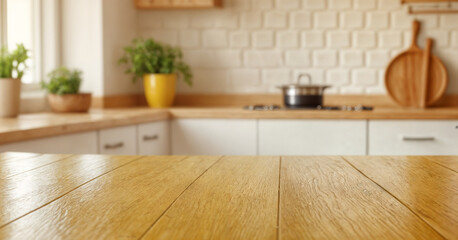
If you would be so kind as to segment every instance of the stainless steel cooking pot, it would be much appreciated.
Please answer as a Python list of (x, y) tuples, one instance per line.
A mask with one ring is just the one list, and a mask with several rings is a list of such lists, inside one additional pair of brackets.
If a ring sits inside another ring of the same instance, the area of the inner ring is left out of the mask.
[[(306, 73), (298, 75), (297, 84), (284, 85), (279, 87), (283, 92), (284, 103), (285, 107), (290, 108), (315, 108), (323, 104), (323, 94), (325, 89), (331, 87), (327, 85), (313, 85), (312, 80), (310, 75)], [(308, 80), (308, 85), (301, 84), (301, 79), (305, 76)]]

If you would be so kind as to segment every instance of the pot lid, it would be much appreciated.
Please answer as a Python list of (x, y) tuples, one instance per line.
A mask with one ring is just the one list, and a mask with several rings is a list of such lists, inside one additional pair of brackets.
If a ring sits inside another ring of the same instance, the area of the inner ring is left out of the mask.
[[(280, 86), (277, 87), (282, 89), (295, 88), (306, 88), (310, 89), (314, 88), (318, 89), (319, 87), (320, 89), (332, 87), (330, 85), (326, 85), (312, 84), (311, 75), (307, 73), (303, 73), (298, 76), (297, 83), (293, 84), (289, 84)], [(301, 80), (303, 77), (307, 77), (308, 83), (309, 84), (301, 84)]]

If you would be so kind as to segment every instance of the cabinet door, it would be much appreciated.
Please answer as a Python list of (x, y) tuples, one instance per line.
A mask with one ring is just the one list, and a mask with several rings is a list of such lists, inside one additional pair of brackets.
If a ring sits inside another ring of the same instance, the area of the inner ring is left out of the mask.
[(138, 154), (143, 155), (170, 155), (169, 121), (161, 121), (159, 122), (141, 124), (137, 126), (137, 134), (138, 150)]
[(23, 152), (47, 153), (60, 154), (97, 154), (97, 132), (93, 131), (91, 132), (77, 133), (39, 139), (31, 140), (15, 143), (0, 145), (0, 152), (12, 151)]
[(262, 155), (366, 155), (366, 120), (259, 120), (259, 154)]
[(458, 121), (450, 121), (400, 120), (371, 120), (369, 123), (369, 153), (372, 155), (458, 155)]
[(209, 119), (177, 119), (172, 121), (172, 153), (178, 155), (256, 155), (256, 120), (243, 120)]
[(101, 154), (120, 155), (137, 155), (137, 150), (136, 152), (137, 147), (136, 126), (128, 126), (124, 127), (121, 127), (99, 130), (99, 148)]

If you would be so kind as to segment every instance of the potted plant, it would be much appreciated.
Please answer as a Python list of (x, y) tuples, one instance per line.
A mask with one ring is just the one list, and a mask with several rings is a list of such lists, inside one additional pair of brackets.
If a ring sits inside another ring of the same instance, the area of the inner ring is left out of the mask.
[(129, 66), (125, 73), (133, 74), (133, 80), (134, 84), (138, 79), (143, 79), (145, 95), (148, 103), (150, 107), (159, 108), (163, 108), (170, 107), (173, 103), (175, 96), (175, 91), (177, 75), (180, 75), (186, 83), (190, 86), (192, 85), (192, 74), (189, 66), (182, 61), (183, 55), (181, 50), (158, 42), (152, 39), (134, 39), (131, 46), (124, 47), (124, 56), (118, 61)]
[(28, 51), (23, 44), (18, 44), (16, 49), (12, 52), (8, 52), (8, 50), (5, 46), (0, 49), (0, 117), (15, 117), (19, 114), (20, 104), (21, 80), (25, 70), (28, 68), (25, 62), (28, 58)]
[(48, 102), (52, 110), (56, 112), (87, 112), (90, 108), (92, 96), (90, 93), (79, 93), (80, 87), (82, 80), (81, 76), (82, 72), (78, 70), (70, 70), (65, 67), (61, 67), (56, 69), (48, 74), (49, 79), (49, 83), (42, 81), (42, 88), (48, 90)]

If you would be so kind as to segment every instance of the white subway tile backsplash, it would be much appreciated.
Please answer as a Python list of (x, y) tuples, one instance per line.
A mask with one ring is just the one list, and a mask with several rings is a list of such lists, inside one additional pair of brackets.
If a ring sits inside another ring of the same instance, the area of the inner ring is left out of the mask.
[[(224, 8), (192, 11), (182, 10), (140, 11), (138, 15), (138, 28), (141, 37), (152, 37), (159, 41), (180, 46), (183, 50), (185, 61), (191, 66), (194, 73), (194, 85), (191, 89), (179, 81), (178, 92), (203, 93), (279, 93), (277, 85), (295, 82), (299, 73), (311, 73), (314, 83), (324, 83), (334, 86), (325, 93), (354, 94), (386, 94), (383, 76), (386, 66), (391, 59), (410, 46), (412, 19), (419, 19), (422, 23), (418, 44), (423, 48), (426, 36), (435, 39), (434, 53), (442, 59), (446, 65), (451, 79), (458, 78), (456, 63), (458, 59), (458, 14), (423, 14), (409, 15), (405, 5), (401, 5), (399, 0), (224, 0)], [(449, 91), (458, 93), (458, 82), (450, 80)]]
[(457, 31), (453, 31), (451, 34), (451, 46), (455, 48), (458, 48), (458, 29)]
[(342, 10), (346, 9), (350, 9), (352, 6), (352, 0), (329, 0), (329, 8), (332, 9)]
[(387, 28), (389, 23), (389, 14), (386, 12), (370, 12), (368, 13), (367, 14), (367, 27), (373, 29), (380, 29)]
[(337, 30), (339, 31), (331, 31), (327, 33), (327, 46), (331, 48), (343, 48), (350, 47), (351, 43), (350, 34), (351, 33), (347, 31), (343, 31)]
[[(371, 10), (376, 8), (377, 6), (377, 1), (375, 0), (354, 0), (354, 5), (355, 9), (362, 10)], [(380, 0), (383, 1), (385, 0)]]
[(292, 12), (291, 15), (290, 20), (292, 28), (302, 29), (306, 29), (312, 27), (312, 14), (308, 12)]
[(379, 47), (387, 49), (389, 49), (393, 48), (400, 47), (403, 45), (403, 33), (399, 31), (382, 31), (384, 32), (379, 32)]
[(371, 31), (356, 31), (358, 32), (353, 32), (353, 46), (357, 48), (364, 49), (372, 48), (376, 47), (377, 41), (375, 32)]
[(317, 67), (333, 67), (337, 66), (337, 51), (333, 50), (329, 50), (325, 49), (327, 50), (315, 50), (313, 53), (313, 65)]
[(319, 48), (324, 47), (325, 43), (324, 37), (324, 33), (321, 31), (306, 31), (301, 34), (302, 42), (302, 43), (305, 48)]
[(442, 14), (440, 17), (440, 28), (443, 29), (452, 29), (456, 30), (458, 27), (458, 14)]
[(386, 10), (390, 10), (399, 9), (401, 8), (401, 4), (400, 0), (380, 0), (378, 1), (379, 9)]
[(209, 60), (214, 68), (231, 68), (238, 67), (242, 66), (242, 60), (241, 51), (237, 50), (215, 50), (214, 53), (214, 58)]
[(364, 54), (362, 50), (356, 50), (353, 49), (349, 50), (344, 50), (340, 52), (340, 65), (344, 67), (362, 67), (364, 64)]
[(324, 0), (303, 0), (302, 3), (302, 5), (304, 9), (313, 10), (325, 9), (326, 7), (326, 1)]
[(250, 47), (250, 33), (246, 31), (238, 31), (230, 33), (230, 46), (236, 48)]
[(412, 25), (413, 17), (409, 15), (405, 14), (405, 12), (392, 12), (391, 15), (391, 19), (392, 27), (396, 29), (411, 29), (412, 27)]
[(286, 12), (282, 11), (270, 11), (272, 12), (267, 12), (264, 17), (265, 28), (269, 28), (282, 29), (287, 27), (288, 19), (288, 15)]
[(177, 45), (178, 43), (178, 32), (175, 30), (151, 30), (153, 31), (148, 31), (142, 35), (144, 35), (144, 37), (150, 37), (153, 38), (158, 41), (167, 43), (171, 45)]
[(326, 83), (332, 86), (342, 86), (350, 84), (350, 70), (346, 69), (331, 69), (326, 72)]
[(280, 8), (281, 9), (296, 9), (300, 7), (300, 0), (276, 0), (276, 7)]
[(244, 12), (240, 14), (241, 28), (248, 29), (254, 29), (261, 28), (262, 24), (262, 13), (260, 12)]
[(223, 30), (209, 30), (203, 32), (202, 35), (203, 46), (207, 48), (224, 48), (228, 46), (228, 38), (227, 31)]
[(277, 47), (283, 49), (289, 49), (298, 48), (299, 46), (299, 35), (297, 31), (279, 31), (281, 32), (277, 32), (277, 37), (276, 44), (277, 42)]
[(184, 30), (179, 32), (179, 46), (185, 49), (192, 49), (199, 48), (200, 46), (200, 35), (199, 31), (195, 30)]
[(372, 50), (366, 52), (366, 62), (368, 67), (384, 67), (388, 66), (390, 59), (390, 55), (389, 51), (385, 50)]
[(315, 28), (325, 29), (336, 28), (338, 24), (337, 21), (337, 12), (333, 11), (324, 11), (322, 12), (316, 12), (314, 15), (314, 24)]
[[(272, 9), (274, 6), (274, 0), (251, 0), (252, 2), (253, 7), (256, 9), (263, 10), (268, 9)], [(250, 0), (245, 0), (248, 1)]]
[(340, 26), (343, 28), (347, 28), (351, 29), (358, 28), (362, 28), (364, 25), (364, 14), (360, 11), (348, 11), (344, 12), (341, 12), (340, 15)]
[(229, 71), (229, 78), (230, 82), (234, 85), (247, 85), (256, 86), (261, 84), (260, 72), (259, 70), (251, 69), (235, 69)]
[(189, 20), (188, 16), (184, 15), (180, 15), (174, 14), (175, 15), (166, 21), (163, 22), (164, 28), (173, 29), (184, 29), (188, 28), (189, 24)]
[(291, 67), (307, 67), (311, 66), (311, 56), (309, 51), (303, 50), (295, 50), (291, 51), (287, 51), (286, 54), (286, 58), (285, 62), (286, 66)]
[(365, 68), (365, 69), (352, 70), (352, 79), (353, 83), (354, 83), (360, 86), (373, 86), (377, 84), (378, 78), (378, 73), (376, 69), (370, 69)]
[(244, 61), (246, 66), (249, 67), (278, 67), (282, 65), (283, 64), (282, 53), (281, 51), (265, 50), (267, 51), (255, 50), (249, 50), (251, 51), (246, 51), (244, 55)]
[(280, 69), (268, 69), (262, 70), (262, 84), (265, 85), (270, 86), (269, 92), (277, 92), (277, 94), (279, 90), (277, 87), (282, 85), (291, 84), (292, 82), (292, 71), (289, 69), (284, 69), (278, 68)]
[(272, 31), (257, 31), (255, 32), (254, 32), (252, 37), (253, 45), (256, 48), (270, 48), (274, 46), (274, 32)]

